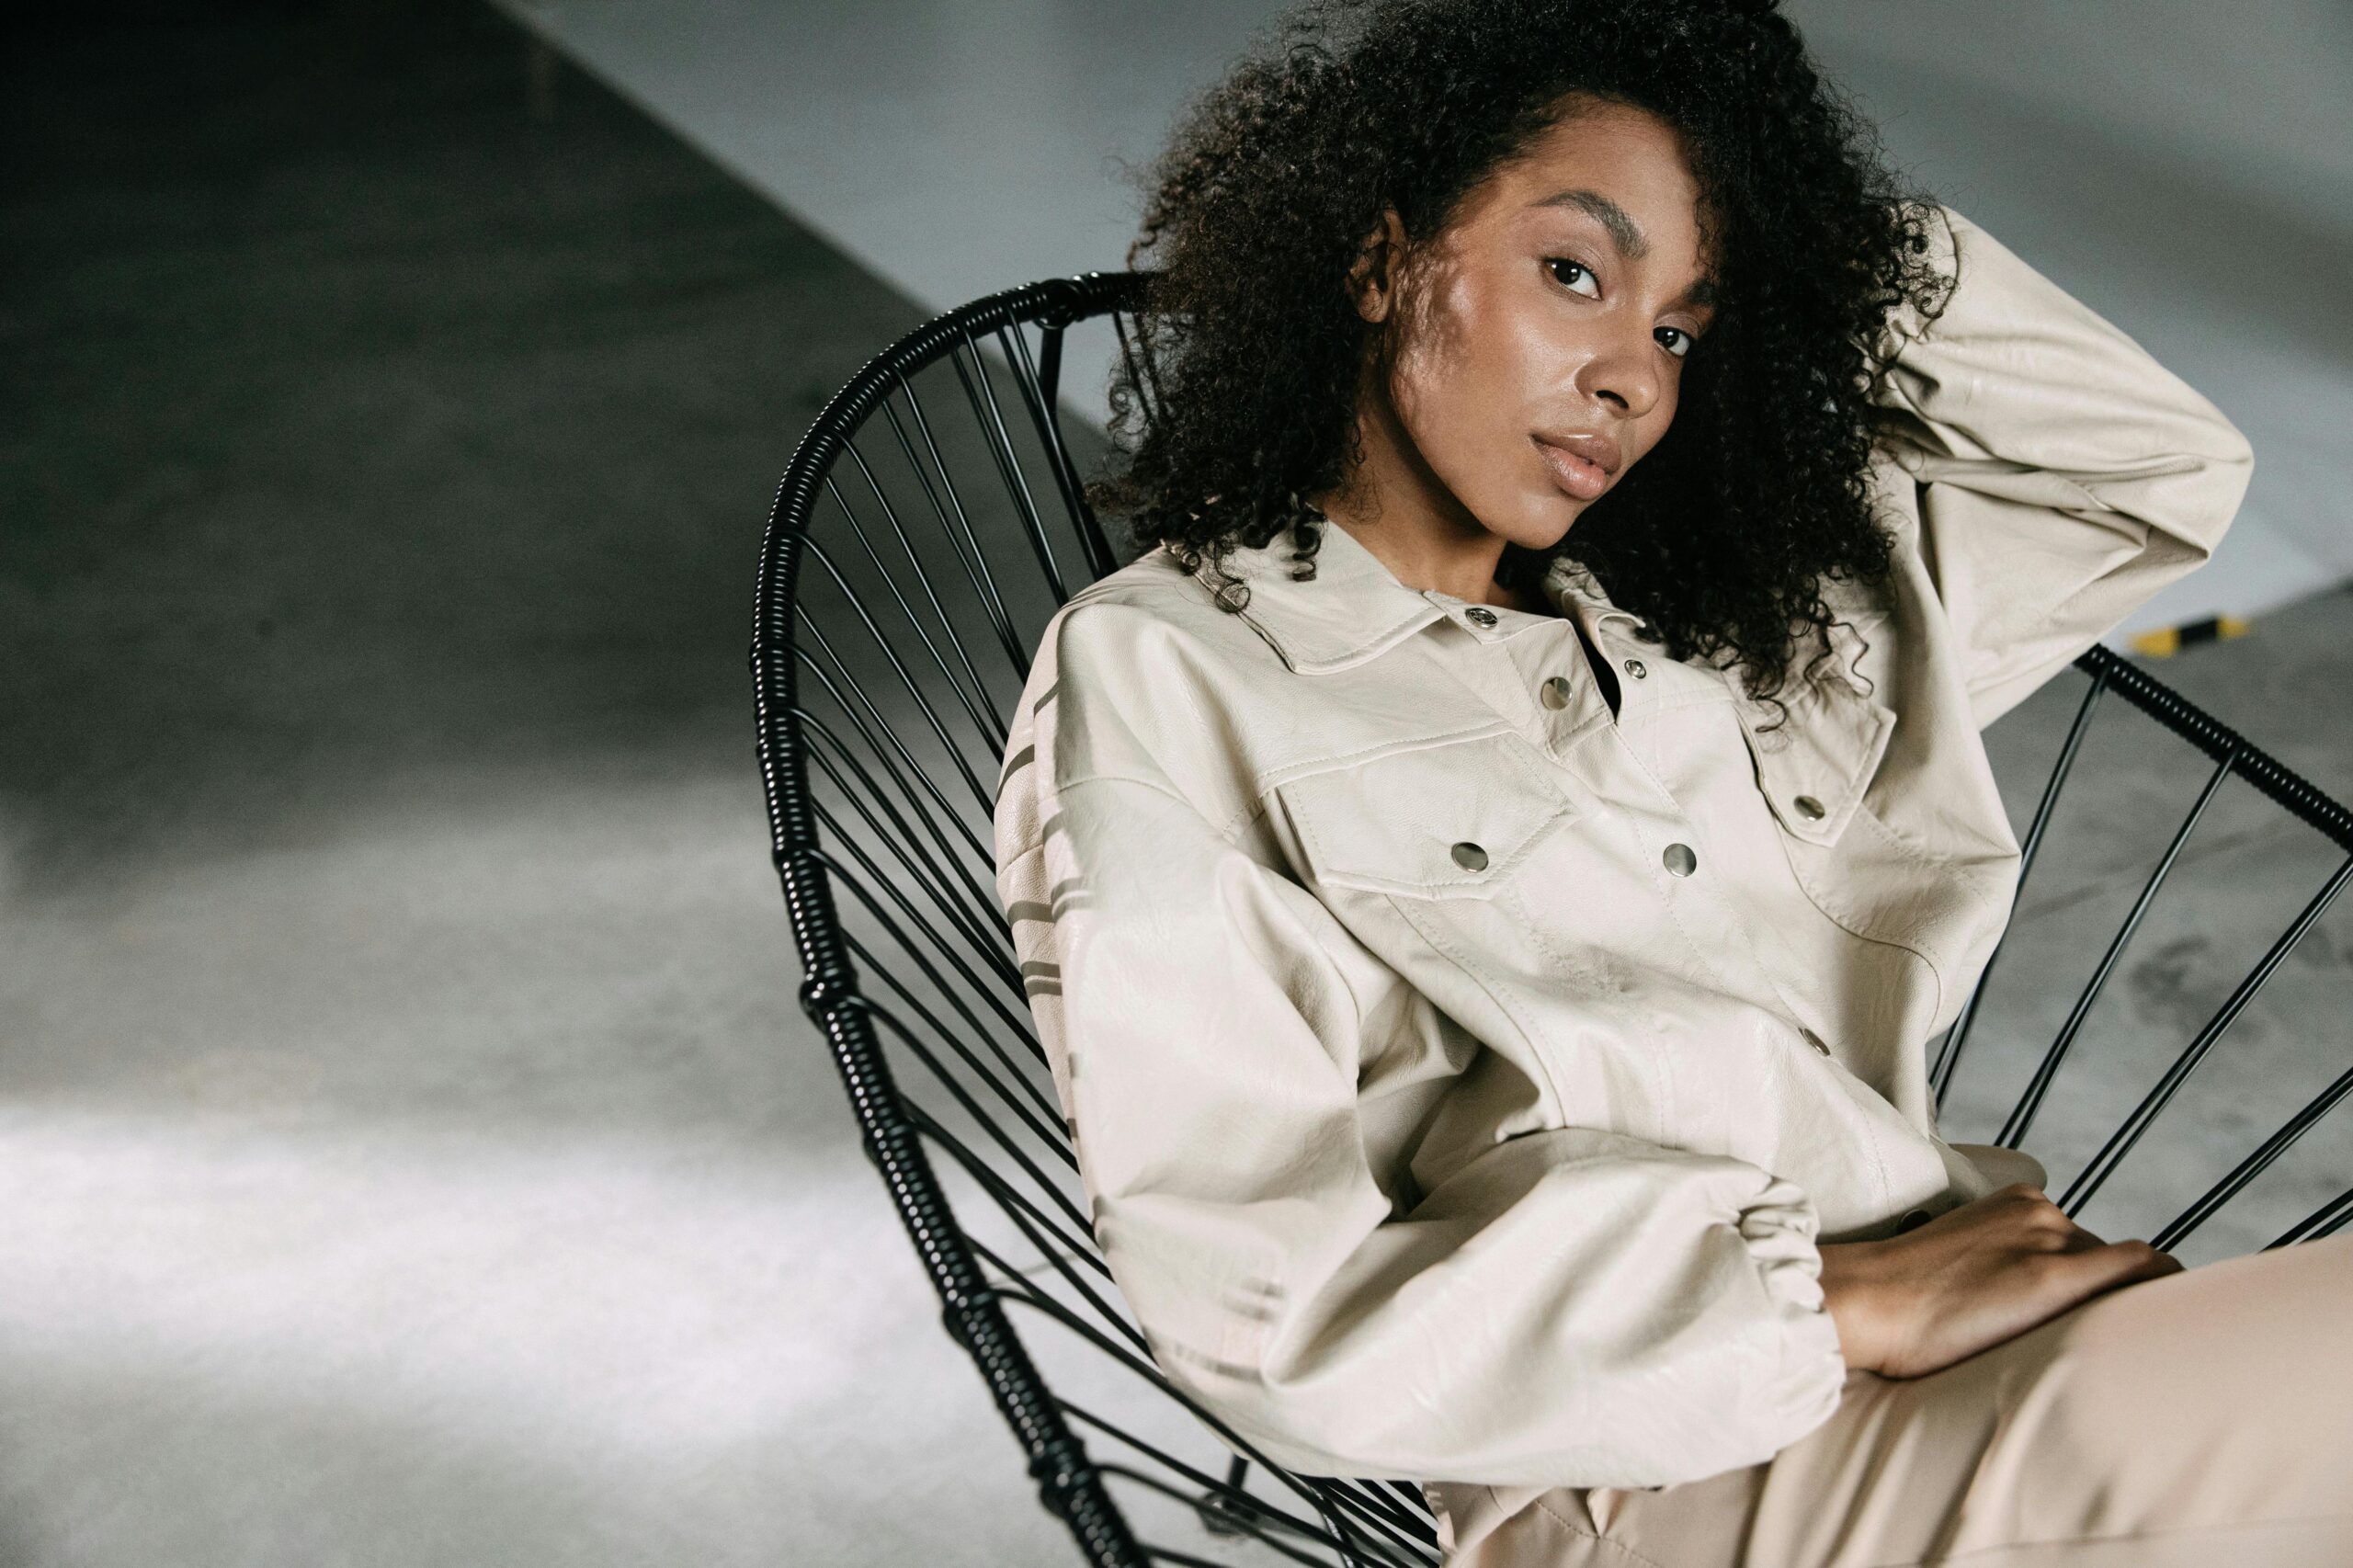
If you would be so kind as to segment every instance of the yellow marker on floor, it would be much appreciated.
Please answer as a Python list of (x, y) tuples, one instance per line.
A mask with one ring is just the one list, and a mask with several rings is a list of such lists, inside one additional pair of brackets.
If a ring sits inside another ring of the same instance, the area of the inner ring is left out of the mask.
[(2141, 633), (2130, 639), (2133, 652), (2154, 657), (2168, 657), (2187, 647), (2209, 642), (2243, 636), (2252, 630), (2252, 622), (2243, 618), (2222, 615), (2170, 628)]

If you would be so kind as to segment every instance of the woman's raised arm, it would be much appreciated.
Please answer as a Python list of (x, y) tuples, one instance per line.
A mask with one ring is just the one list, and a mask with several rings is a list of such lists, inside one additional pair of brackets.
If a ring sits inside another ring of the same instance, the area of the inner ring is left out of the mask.
[(1965, 216), (1941, 204), (1935, 259), (1955, 284), (1944, 312), (1924, 327), (1908, 306), (1889, 326), (1897, 354), (1878, 396), (1880, 443), (1918, 485), (1919, 546), (1961, 647), (1974, 716), (1981, 729), (2015, 705), (2163, 587), (2207, 560), (2234, 518), (2252, 475), (2253, 453), (2245, 437), (2214, 405), (2122, 332), (2040, 273)]

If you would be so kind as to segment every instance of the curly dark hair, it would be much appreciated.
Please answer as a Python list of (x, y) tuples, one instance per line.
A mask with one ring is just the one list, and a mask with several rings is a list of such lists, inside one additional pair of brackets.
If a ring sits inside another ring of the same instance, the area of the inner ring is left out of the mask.
[(1870, 507), (1870, 399), (1892, 355), (1891, 320), (1907, 304), (1925, 320), (1942, 311), (1947, 283), (1928, 257), (1932, 199), (1897, 184), (1867, 122), (1823, 77), (1775, 0), (1318, 0), (1290, 13), (1263, 45), (1196, 103), (1156, 164), (1131, 266), (1153, 270), (1133, 358), (1115, 370), (1110, 394), (1114, 470), (1089, 491), (1099, 509), (1126, 517), (1134, 546), (1166, 545), (1188, 568), (1225, 577), (1219, 602), (1238, 608), (1221, 562), (1237, 542), (1261, 548), (1285, 527), (1312, 553), (1317, 524), (1298, 500), (1336, 487), (1358, 456), (1356, 403), (1367, 333), (1344, 281), (1385, 208), (1394, 207), (1411, 247), (1438, 234), (1469, 191), (1552, 125), (1572, 93), (1647, 109), (1680, 131), (1692, 166), (1721, 300), (1714, 325), (1688, 355), (1677, 419), (1654, 449), (1546, 552), (1506, 544), (1496, 575), (1507, 586), (1533, 585), (1557, 554), (1586, 566), (1617, 604), (1650, 620), (1671, 657), (1740, 666), (1750, 697), (1771, 701), (1805, 636), (1829, 653), (1824, 578), (1884, 585), (1894, 544)]

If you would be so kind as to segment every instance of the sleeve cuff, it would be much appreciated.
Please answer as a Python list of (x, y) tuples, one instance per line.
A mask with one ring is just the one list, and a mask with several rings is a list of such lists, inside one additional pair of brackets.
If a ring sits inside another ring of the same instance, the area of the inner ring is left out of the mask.
[(1836, 1328), (1821, 1285), (1817, 1212), (1805, 1194), (1792, 1183), (1777, 1177), (1740, 1216), (1737, 1226), (1776, 1310), (1779, 1352), (1756, 1389), (1756, 1430), (1778, 1434), (1777, 1449), (1813, 1430), (1836, 1412), (1848, 1372)]

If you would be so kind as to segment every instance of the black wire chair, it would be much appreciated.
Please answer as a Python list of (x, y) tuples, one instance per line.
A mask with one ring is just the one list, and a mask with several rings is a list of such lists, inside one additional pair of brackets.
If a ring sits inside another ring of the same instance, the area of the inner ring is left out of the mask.
[[(872, 1159), (939, 1295), (947, 1329), (968, 1350), (1023, 1448), (1040, 1495), (1094, 1564), (1244, 1562), (1436, 1564), (1438, 1545), (1423, 1493), (1408, 1480), (1296, 1475), (1275, 1465), (1163, 1378), (1095, 1246), (1083, 1191), (995, 889), (992, 816), (1009, 713), (1045, 621), (1074, 590), (1120, 565), (1081, 489), (1101, 437), (1062, 414), (1058, 387), (1071, 343), (1131, 355), (1142, 276), (1090, 274), (1000, 292), (930, 321), (874, 358), (834, 396), (794, 451), (763, 542), (752, 660), (772, 852), (805, 974), (799, 1001), (828, 1041)], [(2051, 891), (2049, 926), (2080, 931), (2104, 900), (2127, 907), (2054, 1033), (2036, 1004), (2069, 992), (2045, 971), (2062, 943), (2037, 935), (2007, 1005), (1981, 986), (1936, 1048), (1932, 1077), (1948, 1137), (2018, 1094), (1994, 1142), (2015, 1146), (2041, 1117), (2053, 1170), (2076, 1165), (2062, 1206), (2083, 1211), (2319, 920), (2353, 869), (2353, 813), (2127, 660), (2097, 646), (2075, 662), (2090, 678), (2021, 843), (2029, 873), (2055, 820), (2076, 819), (2094, 837), (2094, 872)], [(2236, 812), (2220, 848), (2274, 856), (2288, 875), (2315, 830), (2342, 858), (2284, 929), (2170, 1058), (2096, 1007), (2138, 934), (2200, 913), (2157, 898), (2200, 823)], [(2308, 1097), (2152, 1238), (2170, 1249), (2254, 1185), (2353, 1087), (2351, 1069)], [(2073, 811), (2061, 801), (2109, 692), (2158, 722), (2120, 742), (2120, 779)], [(2143, 880), (2125, 828), (2170, 819), (2165, 758), (2140, 756), (2151, 734), (2201, 751), (2213, 766)], [(2256, 1097), (2297, 1095), (2315, 1048), (2291, 1028), (2268, 1027)], [(2330, 1233), (2353, 1216), (2347, 1190), (2277, 1235), (2273, 1246)], [(2204, 1131), (2252, 1125), (2243, 1094), (2191, 1121)], [(1971, 1096), (1944, 1103), (1974, 1033)], [(2106, 1189), (2163, 1203), (2163, 1183)], [(1014, 1330), (1017, 1311), (1041, 1329), (1034, 1343)]]

